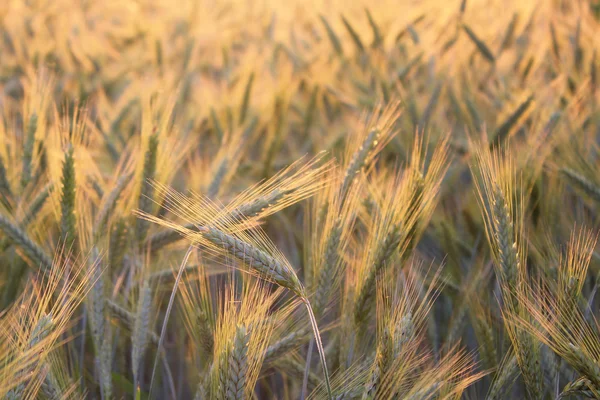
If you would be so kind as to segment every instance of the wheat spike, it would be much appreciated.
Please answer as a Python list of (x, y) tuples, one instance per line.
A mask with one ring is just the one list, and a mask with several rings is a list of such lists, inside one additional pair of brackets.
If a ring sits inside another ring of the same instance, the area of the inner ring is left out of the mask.
[(584, 377), (580, 377), (570, 382), (565, 386), (560, 394), (559, 398), (579, 395), (588, 398), (596, 399), (600, 397), (600, 392), (594, 386), (590, 380)]
[(9, 238), (18, 246), (22, 249), (26, 256), (42, 270), (46, 270), (50, 269), (52, 265), (52, 261), (40, 247), (32, 241), (24, 231), (10, 221), (5, 217), (0, 215), (0, 227)]
[(503, 361), (498, 368), (491, 386), (486, 397), (487, 400), (492, 400), (501, 399), (508, 390), (518, 375), (519, 370), (516, 358), (514, 354), (510, 353), (505, 356)]
[(568, 168), (563, 168), (559, 170), (569, 181), (571, 184), (589, 196), (597, 202), (600, 202), (600, 189), (592, 182), (580, 174), (573, 170)]
[[(33, 328), (27, 344), (28, 349), (34, 348), (48, 336), (50, 332), (55, 326), (55, 324), (50, 314), (45, 314), (41, 316), (41, 317)], [(21, 399), (26, 386), (25, 382), (19, 384), (5, 395), (7, 399)], [(32, 368), (29, 365), (28, 368)]]
[(308, 336), (311, 331), (309, 328), (301, 328), (289, 334), (266, 348), (264, 362), (269, 363), (274, 361), (280, 357), (286, 355), (292, 350), (296, 348), (306, 341)]
[(383, 268), (387, 260), (391, 257), (393, 253), (399, 246), (401, 242), (401, 225), (397, 224), (392, 226), (380, 245), (376, 251), (376, 255), (374, 258), (373, 264), (370, 268), (364, 284), (362, 285), (355, 304), (354, 317), (356, 323), (361, 325), (369, 313), (369, 311), (375, 298), (375, 283), (379, 273)]
[(30, 117), (27, 126), (26, 134), (24, 142), (23, 151), (22, 168), (21, 181), (21, 185), (24, 189), (29, 183), (32, 175), (31, 170), (35, 138), (35, 133), (37, 129), (37, 124), (38, 118), (36, 113), (33, 113)]
[(75, 166), (74, 151), (73, 146), (70, 145), (65, 155), (62, 168), (62, 175), (61, 180), (62, 184), (61, 203), (61, 234), (65, 241), (67, 248), (73, 248), (74, 253), (77, 245), (76, 219), (75, 214), (76, 181), (75, 176)]
[[(150, 213), (153, 205), (154, 187), (151, 181), (154, 179), (156, 171), (157, 156), (159, 141), (159, 137), (155, 134), (150, 136), (148, 143), (148, 148), (145, 154), (142, 176), (142, 184), (139, 197), (138, 204), (139, 209), (146, 213)], [(149, 222), (139, 218), (136, 222), (136, 238), (140, 244), (145, 240), (149, 226)]]
[(118, 179), (114, 187), (103, 202), (102, 208), (98, 211), (93, 229), (94, 237), (98, 236), (104, 228), (109, 217), (119, 197), (130, 181), (132, 177), (131, 175), (125, 175)]
[[(114, 316), (118, 318), (128, 329), (133, 330), (135, 323), (136, 318), (134, 314), (130, 312), (113, 301), (109, 299), (106, 299), (105, 302), (108, 307)], [(159, 339), (157, 334), (151, 331), (149, 333), (151, 341), (156, 344)]]
[(328, 302), (331, 290), (331, 281), (334, 276), (335, 267), (339, 257), (338, 253), (342, 234), (342, 226), (341, 221), (338, 221), (332, 228), (326, 241), (324, 254), (322, 260), (324, 261), (317, 280), (317, 290), (314, 296), (315, 300), (315, 309), (318, 314), (322, 313)]
[(243, 325), (237, 327), (235, 334), (231, 351), (228, 360), (228, 373), (226, 385), (226, 400), (242, 400), (246, 397), (244, 396), (247, 362), (246, 356), (247, 358), (248, 337), (249, 333)]
[(142, 366), (141, 362), (147, 346), (150, 336), (150, 322), (152, 310), (152, 290), (148, 281), (145, 281), (140, 291), (137, 310), (132, 331), (132, 346), (131, 359), (134, 377), (135, 382), (139, 382), (139, 376)]
[(300, 297), (305, 297), (305, 291), (296, 274), (291, 268), (249, 243), (243, 241), (215, 228), (207, 227), (199, 227), (198, 230), (203, 237), (214, 245), (225, 250), (229, 254), (233, 256), (248, 266), (254, 272), (265, 279), (276, 282), (280, 286), (290, 289)]
[(99, 258), (98, 250), (94, 247), (93, 254), (93, 258), (91, 261), (90, 268), (94, 270), (93, 274), (95, 282), (89, 297), (90, 319), (90, 323), (92, 332), (92, 336), (96, 350), (99, 351), (102, 346), (102, 336), (104, 335), (105, 327), (104, 304), (105, 306), (104, 295), (104, 283)]
[(48, 183), (45, 187), (40, 190), (39, 192), (31, 202), (21, 221), (21, 226), (26, 227), (36, 218), (38, 214), (41, 210), (52, 191), (54, 189), (54, 185), (52, 183)]
[(99, 365), (100, 382), (102, 393), (105, 399), (110, 399), (112, 396), (112, 370), (113, 334), (110, 325), (106, 325), (102, 340), (102, 345), (100, 350)]
[(2, 203), (9, 211), (12, 210), (12, 204), (14, 196), (12, 192), (10, 183), (8, 178), (4, 160), (0, 155), (0, 196), (2, 196)]

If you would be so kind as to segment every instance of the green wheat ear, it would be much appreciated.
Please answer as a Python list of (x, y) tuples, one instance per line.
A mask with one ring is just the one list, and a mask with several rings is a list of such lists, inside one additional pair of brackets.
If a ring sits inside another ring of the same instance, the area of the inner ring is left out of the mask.
[(514, 112), (509, 115), (506, 120), (501, 123), (494, 134), (491, 146), (496, 148), (506, 141), (512, 128), (517, 125), (518, 122), (521, 118), (527, 111), (533, 103), (534, 97), (529, 95), (526, 100), (517, 107)]
[(150, 339), (151, 325), (150, 327), (152, 312), (152, 302), (153, 292), (148, 281), (146, 279), (140, 291), (136, 313), (133, 327), (132, 338), (132, 346), (131, 359), (134, 378), (134, 382), (139, 383), (139, 378), (142, 367), (142, 360)]
[(226, 156), (221, 162), (217, 168), (211, 181), (207, 189), (207, 196), (213, 200), (218, 194), (221, 188), (224, 179), (228, 172), (229, 168), (229, 160)]
[(200, 231), (203, 238), (209, 241), (218, 248), (222, 248), (229, 254), (239, 260), (260, 276), (292, 291), (302, 300), (307, 309), (318, 349), (325, 378), (329, 398), (332, 398), (329, 376), (323, 346), (321, 340), (319, 331), (314, 313), (306, 294), (305, 288), (299, 280), (294, 270), (287, 265), (280, 262), (263, 251), (250, 244), (225, 233), (215, 228), (206, 227), (202, 227)]
[(502, 363), (501, 363), (496, 371), (492, 384), (485, 399), (490, 400), (502, 399), (507, 391), (508, 391), (516, 379), (519, 371), (517, 360), (514, 354), (510, 353), (505, 356), (505, 357)]
[(572, 381), (565, 385), (559, 397), (561, 399), (567, 397), (575, 396), (579, 396), (587, 398), (600, 398), (600, 391), (590, 380), (585, 377), (581, 377)]
[(574, 170), (567, 168), (561, 168), (560, 173), (567, 179), (570, 184), (593, 199), (595, 201), (600, 204), (600, 187), (599, 187), (588, 179)]
[(343, 203), (351, 185), (355, 180), (359, 173), (365, 166), (369, 157), (373, 152), (378, 142), (378, 139), (381, 133), (378, 129), (373, 129), (366, 137), (358, 150), (353, 156), (346, 170), (343, 182), (340, 189)]
[(2, 157), (0, 155), (0, 200), (2, 200), (2, 204), (6, 207), (8, 211), (12, 210), (13, 195), (7, 174), (5, 163)]
[(236, 330), (233, 345), (228, 358), (228, 369), (225, 398), (228, 400), (242, 400), (246, 397), (244, 396), (246, 376), (248, 365), (247, 355), (248, 349), (249, 333), (245, 326), (241, 325), (236, 328)]
[[(55, 322), (50, 314), (43, 314), (39, 319), (37, 323), (33, 328), (27, 342), (26, 349), (30, 349), (34, 348), (48, 336), (55, 327)], [(15, 400), (24, 398), (24, 393), (26, 386), (26, 382), (21, 382), (13, 389), (6, 393), (5, 398), (8, 399)], [(27, 365), (25, 368), (31, 371), (23, 371), (31, 373), (35, 369), (35, 365)], [(47, 373), (46, 377), (47, 381), (50, 378)]]
[(33, 113), (30, 117), (27, 126), (25, 139), (23, 149), (23, 162), (21, 178), (21, 184), (24, 189), (27, 186), (31, 180), (32, 172), (31, 170), (32, 164), (33, 153), (35, 141), (35, 133), (37, 129), (37, 124), (38, 118), (36, 113)]
[(26, 256), (43, 271), (48, 272), (52, 266), (52, 259), (47, 255), (43, 249), (30, 239), (26, 232), (5, 217), (0, 214), (0, 228), (18, 247), (22, 249)]
[(320, 15), (319, 17), (327, 33), (328, 38), (332, 45), (337, 55), (341, 57), (344, 55), (343, 47), (339, 38), (327, 20), (324, 15)]
[(127, 186), (132, 177), (131, 173), (121, 177), (116, 183), (114, 187), (103, 202), (103, 207), (99, 210), (93, 227), (94, 237), (98, 237), (102, 232), (121, 194)]
[(328, 302), (331, 290), (330, 282), (332, 277), (334, 276), (335, 266), (339, 257), (338, 249), (342, 233), (341, 221), (338, 221), (333, 227), (326, 242), (323, 259), (324, 264), (321, 270), (320, 270), (317, 282), (317, 289), (314, 297), (315, 299), (315, 308), (317, 315), (322, 314), (326, 307)]
[[(151, 213), (153, 205), (154, 191), (154, 186), (151, 181), (155, 178), (158, 148), (159, 140), (157, 134), (152, 134), (149, 139), (148, 148), (145, 154), (142, 177), (142, 181), (138, 204), (139, 209), (146, 213)], [(138, 218), (136, 221), (136, 239), (138, 243), (143, 243), (146, 237), (149, 227), (149, 222)]]
[(43, 187), (30, 203), (27, 210), (23, 216), (21, 224), (23, 227), (27, 227), (31, 222), (35, 220), (38, 214), (41, 210), (54, 189), (54, 185), (52, 183), (48, 183), (44, 188)]
[(249, 78), (245, 89), (242, 102), (240, 106), (240, 110), (239, 125), (242, 125), (245, 121), (246, 117), (248, 113), (250, 99), (254, 80), (254, 73), (252, 73)]
[(70, 144), (65, 156), (62, 168), (62, 176), (61, 180), (62, 184), (61, 205), (61, 236), (64, 238), (66, 247), (72, 249), (75, 253), (77, 235), (76, 230), (75, 203), (76, 191), (76, 187), (74, 155), (74, 150)]
[(291, 351), (297, 348), (302, 344), (307, 341), (311, 332), (311, 328), (304, 327), (287, 335), (266, 348), (264, 362), (268, 364), (287, 354)]
[(483, 40), (481, 40), (469, 26), (463, 24), (463, 29), (467, 34), (470, 40), (474, 43), (478, 50), (486, 60), (487, 60), (491, 63), (495, 63), (495, 56)]

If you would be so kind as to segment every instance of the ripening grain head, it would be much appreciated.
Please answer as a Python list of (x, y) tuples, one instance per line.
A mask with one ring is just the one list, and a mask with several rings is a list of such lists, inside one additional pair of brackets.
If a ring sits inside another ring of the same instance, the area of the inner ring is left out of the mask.
[(73, 325), (72, 318), (77, 308), (82, 302), (93, 284), (93, 275), (85, 268), (86, 260), (77, 260), (73, 264), (66, 253), (58, 252), (55, 256), (52, 268), (45, 274), (40, 274), (31, 281), (28, 288), (12, 307), (0, 314), (1, 324), (0, 334), (5, 345), (7, 367), (0, 371), (0, 392), (4, 395), (10, 390), (19, 390), (30, 395), (41, 386), (39, 371), (43, 368), (45, 360), (54, 349), (65, 342), (74, 339), (68, 331)]
[[(236, 349), (236, 344), (244, 346), (243, 355), (243, 360), (235, 360), (235, 363), (244, 363), (243, 378), (243, 392), (247, 397), (252, 391), (261, 367), (265, 349), (269, 341), (273, 326), (269, 318), (271, 308), (281, 294), (280, 290), (271, 293), (262, 281), (246, 282), (241, 293), (236, 293), (233, 286), (228, 286), (222, 299), (219, 308), (222, 312), (216, 322), (214, 334), (214, 348), (213, 363), (225, 358), (229, 358), (232, 352), (242, 352), (241, 348)], [(219, 374), (226, 374), (228, 380), (233, 379), (239, 371), (235, 370), (235, 365), (227, 364), (224, 370), (215, 371)], [(211, 380), (211, 393), (218, 393), (224, 388), (219, 388), (221, 381), (217, 377)], [(245, 338), (238, 338), (241, 334)], [(236, 343), (241, 339), (243, 343)]]

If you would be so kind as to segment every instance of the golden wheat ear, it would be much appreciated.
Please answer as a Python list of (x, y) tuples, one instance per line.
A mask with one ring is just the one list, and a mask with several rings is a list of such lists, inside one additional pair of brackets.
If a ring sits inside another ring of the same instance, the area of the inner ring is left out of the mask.
[[(221, 206), (209, 200), (210, 197), (193, 194), (185, 196), (164, 185), (154, 182), (158, 196), (164, 199), (162, 206), (177, 217), (187, 222), (182, 226), (189, 230), (194, 230), (197, 225), (204, 225), (208, 219), (212, 219), (212, 225), (227, 224), (231, 230), (233, 224), (238, 225), (238, 229), (249, 229), (265, 218), (283, 209), (312, 196), (330, 184), (329, 173), (334, 164), (334, 160), (326, 160), (326, 153), (323, 152), (311, 159), (301, 158), (279, 172), (270, 179), (258, 183), (240, 193), (225, 206)], [(183, 237), (182, 231), (171, 228), (153, 235), (149, 238), (147, 244), (155, 251), (175, 242)]]
[[(193, 220), (193, 228), (150, 215), (142, 210), (136, 212), (143, 219), (177, 231), (191, 242), (178, 271), (167, 309), (159, 343), (160, 350), (166, 329), (166, 325), (174, 302), (174, 298), (185, 267), (194, 247), (198, 247), (216, 260), (229, 267), (233, 259), (240, 269), (245, 272), (290, 290), (305, 304), (318, 348), (329, 397), (332, 397), (324, 351), (316, 319), (304, 286), (299, 279), (294, 269), (285, 257), (256, 225), (251, 218), (247, 221), (235, 211), (245, 204), (251, 204), (247, 193), (243, 194), (244, 201), (234, 201), (231, 208), (222, 208), (216, 205), (208, 198), (200, 196), (188, 197), (177, 193), (165, 187), (165, 192), (169, 194), (169, 205), (176, 215)], [(312, 168), (302, 169), (301, 175), (315, 176)], [(314, 181), (302, 180), (308, 187), (314, 185)], [(301, 194), (307, 187), (297, 187)], [(157, 360), (156, 358), (153, 371), (156, 370)], [(319, 186), (323, 182), (317, 181)]]
[(76, 311), (94, 285), (97, 278), (87, 267), (88, 259), (71, 259), (71, 255), (61, 247), (54, 256), (51, 266), (46, 273), (40, 272), (29, 281), (26, 289), (13, 305), (0, 315), (0, 338), (1, 348), (6, 351), (0, 358), (7, 363), (0, 374), (0, 394), (7, 398), (25, 398), (34, 397), (38, 391), (47, 394), (55, 393), (59, 395), (68, 389), (62, 386), (51, 368), (50, 357), (63, 344), (74, 338), (69, 330), (73, 327), (72, 319)]

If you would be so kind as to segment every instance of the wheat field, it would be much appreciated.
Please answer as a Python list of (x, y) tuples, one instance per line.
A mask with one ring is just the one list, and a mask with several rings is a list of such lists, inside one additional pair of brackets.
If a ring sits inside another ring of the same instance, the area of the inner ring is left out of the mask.
[(418, 400), (435, 399), (600, 399), (600, 253), (596, 252), (600, 222), (600, 112), (598, 84), (600, 69), (600, 2), (589, 0), (408, 0), (402, 1), (276, 0), (3, 0), (0, 5), (0, 399), (360, 399)]

